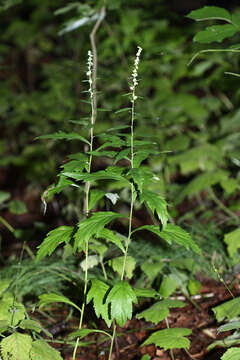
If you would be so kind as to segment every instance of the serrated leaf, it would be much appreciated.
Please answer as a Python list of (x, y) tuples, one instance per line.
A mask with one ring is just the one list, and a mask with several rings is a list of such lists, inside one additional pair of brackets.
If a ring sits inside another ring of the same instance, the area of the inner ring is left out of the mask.
[(105, 197), (106, 197), (111, 201), (113, 205), (115, 205), (120, 197), (119, 196), (117, 193), (105, 193)]
[(30, 351), (30, 359), (33, 360), (63, 360), (59, 351), (58, 351), (46, 343), (45, 341), (41, 340), (35, 340), (37, 341), (33, 341), (31, 350)]
[(96, 212), (98, 213), (94, 213), (91, 217), (86, 219), (82, 221), (78, 224), (78, 229), (74, 236), (75, 243), (74, 244), (74, 250), (75, 250), (79, 247), (84, 247), (86, 242), (93, 236), (99, 237), (99, 235), (106, 225), (110, 222), (118, 218), (124, 217), (124, 215), (112, 212)]
[(81, 309), (74, 303), (66, 297), (65, 296), (53, 293), (48, 293), (50, 294), (43, 294), (39, 296), (39, 302), (38, 304), (40, 308), (49, 304), (58, 302), (67, 304), (72, 306), (81, 312)]
[(158, 194), (154, 192), (147, 190), (143, 190), (141, 194), (140, 195), (140, 201), (141, 203), (146, 202), (148, 206), (154, 214), (155, 209), (156, 211), (158, 216), (161, 222), (162, 222), (163, 228), (166, 227), (168, 219), (167, 204), (165, 200)]
[(123, 245), (122, 246), (123, 237), (117, 233), (116, 233), (109, 229), (104, 228), (103, 230), (99, 232), (98, 237), (101, 238), (106, 239), (104, 240), (109, 241), (116, 245), (119, 249), (120, 248), (123, 253), (125, 253), (125, 249)]
[(123, 159), (125, 159), (129, 160), (128, 157), (128, 156), (130, 152), (130, 148), (125, 149), (121, 150), (115, 158), (114, 160), (114, 164), (115, 164), (119, 161)]
[(109, 289), (109, 286), (100, 280), (95, 279), (91, 280), (91, 287), (87, 295), (87, 303), (91, 302), (92, 299), (96, 316), (99, 317), (101, 316), (105, 321), (108, 327), (110, 327), (113, 320), (109, 319), (108, 310), (108, 306), (106, 302), (104, 302), (104, 300)]
[(143, 150), (141, 151), (142, 150), (138, 151), (137, 152), (134, 156), (133, 163), (133, 168), (139, 168), (140, 164), (141, 166), (142, 161), (143, 161), (148, 158), (150, 154), (155, 154), (158, 152), (151, 150)]
[(240, 329), (240, 321), (232, 321), (232, 322), (225, 324), (221, 326), (217, 329), (217, 332), (220, 333), (225, 331), (229, 331), (233, 330)]
[(29, 335), (21, 334), (16, 332), (11, 335), (5, 338), (1, 341), (1, 353), (3, 360), (29, 360), (30, 357), (29, 357), (32, 344), (32, 340), (30, 336)]
[(9, 202), (9, 208), (10, 212), (14, 214), (19, 215), (26, 213), (28, 211), (26, 206), (25, 203), (19, 200), (13, 200)]
[(58, 245), (59, 245), (64, 242), (65, 242), (66, 245), (71, 239), (74, 228), (75, 227), (67, 226), (61, 226), (53, 230), (48, 233), (46, 238), (43, 240), (42, 244), (38, 246), (38, 250), (36, 258), (36, 262), (37, 262), (41, 259), (47, 255), (51, 255)]
[(89, 207), (89, 212), (94, 207), (99, 200), (103, 198), (105, 194), (104, 191), (99, 190), (97, 189), (93, 189), (95, 190), (91, 190), (90, 194)]
[(203, 8), (191, 11), (187, 16), (187, 17), (197, 21), (208, 20), (220, 20), (231, 21), (231, 16), (229, 12), (225, 9), (220, 7), (212, 6), (204, 6)]
[(72, 178), (76, 180), (81, 180), (85, 182), (88, 181), (108, 180), (117, 180), (121, 181), (128, 182), (122, 174), (124, 170), (123, 168), (115, 167), (109, 167), (105, 170), (101, 170), (94, 173), (79, 174), (70, 172), (63, 172), (63, 175)]
[(239, 360), (240, 358), (240, 348), (235, 347), (228, 349), (223, 355), (220, 360)]
[(174, 274), (170, 274), (170, 275), (164, 277), (162, 281), (160, 286), (159, 293), (165, 298), (166, 298), (173, 294), (177, 288), (178, 286), (178, 282), (175, 277)]
[(136, 315), (136, 318), (139, 319), (143, 318), (147, 321), (150, 321), (156, 324), (168, 317), (170, 308), (183, 308), (186, 304), (181, 301), (177, 300), (166, 299), (156, 303), (146, 310)]
[(62, 140), (79, 140), (90, 145), (90, 142), (86, 139), (77, 133), (73, 132), (71, 133), (67, 133), (62, 131), (58, 131), (58, 132), (52, 134), (44, 135), (37, 137), (37, 139), (45, 139)]
[(237, 253), (237, 252), (240, 247), (240, 228), (238, 228), (233, 231), (224, 235), (224, 241), (227, 245), (227, 249), (230, 257), (233, 258), (234, 258)]
[(0, 301), (0, 319), (6, 321), (7, 321), (10, 326), (16, 326), (19, 322), (25, 318), (25, 309), (23, 304), (15, 301), (13, 295), (9, 294), (4, 295)]
[(212, 309), (218, 322), (220, 322), (226, 319), (230, 320), (240, 315), (240, 298), (236, 298), (229, 301), (224, 302), (224, 303), (213, 308)]
[(132, 317), (132, 305), (133, 303), (137, 303), (137, 298), (135, 293), (128, 282), (126, 281), (121, 281), (117, 283), (116, 283), (109, 293), (107, 297), (106, 302), (107, 304), (111, 303), (111, 318), (116, 320), (117, 324), (122, 327), (126, 323), (127, 319), (131, 319)]
[(226, 38), (228, 38), (234, 35), (239, 30), (233, 25), (229, 24), (225, 24), (223, 25), (216, 25), (208, 27), (203, 31), (198, 32), (195, 36), (193, 40), (202, 43), (221, 42)]
[(42, 331), (42, 327), (41, 324), (36, 321), (28, 319), (25, 319), (21, 321), (19, 325), (20, 328), (26, 330), (24, 329), (28, 329), (36, 331), (38, 333), (40, 333)]
[(177, 225), (169, 224), (167, 224), (165, 228), (161, 231), (159, 227), (157, 226), (152, 225), (148, 225), (142, 226), (133, 231), (134, 232), (141, 230), (148, 230), (154, 233), (171, 245), (173, 241), (183, 246), (187, 249), (189, 250), (190, 248), (194, 251), (199, 254), (201, 254), (201, 250), (198, 246), (192, 239), (189, 233), (188, 233)]
[(190, 341), (186, 338), (184, 337), (189, 335), (193, 332), (189, 329), (185, 328), (171, 328), (169, 329), (160, 330), (158, 331), (153, 333), (142, 345), (142, 346), (150, 344), (154, 344), (164, 349), (165, 350), (177, 348), (187, 348), (187, 350), (190, 346)]
[(133, 289), (137, 297), (141, 297), (154, 298), (158, 296), (159, 294), (153, 289), (141, 289), (135, 288)]
[(0, 191), (0, 204), (1, 204), (9, 199), (11, 195), (10, 193), (4, 191)]
[(4, 320), (0, 320), (0, 334), (1, 334), (7, 330), (9, 325), (8, 321)]
[[(122, 257), (117, 257), (108, 261), (109, 266), (111, 266), (115, 272), (116, 271), (120, 276), (122, 273), (122, 272), (124, 261), (124, 256), (120, 256)], [(136, 260), (131, 256), (127, 256), (126, 261), (125, 267), (125, 271), (127, 278), (131, 279), (133, 275), (133, 272), (136, 266)]]

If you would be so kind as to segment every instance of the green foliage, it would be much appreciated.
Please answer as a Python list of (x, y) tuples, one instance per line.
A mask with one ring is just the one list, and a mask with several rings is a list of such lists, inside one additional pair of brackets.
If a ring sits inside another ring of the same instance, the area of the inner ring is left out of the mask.
[(48, 345), (45, 341), (41, 340), (37, 340), (32, 342), (32, 346), (30, 352), (30, 360), (62, 360), (62, 358), (60, 354), (60, 352)]
[(240, 314), (240, 300), (239, 298), (235, 298), (222, 304), (218, 306), (213, 308), (214, 313), (218, 322), (222, 321), (225, 319), (231, 320), (232, 319), (236, 317)]
[(117, 283), (116, 283), (109, 293), (106, 300), (106, 304), (111, 304), (111, 318), (115, 320), (119, 325), (120, 326), (124, 326), (127, 320), (132, 318), (132, 305), (133, 303), (137, 303), (137, 298), (135, 293), (128, 282), (126, 281), (121, 281)]
[(98, 317), (102, 316), (101, 317), (105, 320), (106, 324), (107, 324), (109, 328), (112, 322), (112, 321), (109, 317), (108, 310), (108, 306), (106, 302), (104, 302), (105, 297), (108, 290), (109, 290), (109, 286), (103, 282), (97, 279), (93, 279), (91, 282), (91, 287), (87, 295), (87, 303), (89, 303), (92, 299), (93, 301), (94, 309), (97, 316)]
[(176, 300), (175, 300), (168, 299), (157, 302), (149, 308), (141, 313), (137, 314), (136, 318), (140, 319), (143, 318), (147, 321), (151, 321), (155, 324), (157, 324), (164, 319), (168, 317), (170, 308), (181, 308), (185, 306), (185, 305), (182, 301)]
[(240, 228), (237, 228), (231, 232), (224, 235), (224, 241), (227, 245), (227, 249), (230, 257), (234, 259), (236, 264), (238, 261), (238, 250), (240, 247)]
[(169, 329), (166, 329), (157, 331), (152, 334), (142, 345), (154, 344), (164, 349), (165, 350), (176, 348), (189, 348), (190, 344), (190, 341), (184, 336), (187, 336), (191, 334), (191, 330), (190, 329), (182, 328), (173, 328)]
[(7, 360), (10, 358), (9, 357), (14, 360), (19, 360), (20, 358), (23, 360), (29, 360), (30, 358), (30, 352), (32, 345), (32, 340), (30, 336), (28, 335), (17, 333), (13, 333), (13, 334), (6, 337), (1, 341), (1, 352), (3, 360)]
[(232, 348), (227, 350), (221, 358), (221, 360), (237, 360), (239, 358), (240, 354), (240, 349), (236, 347), (234, 347)]

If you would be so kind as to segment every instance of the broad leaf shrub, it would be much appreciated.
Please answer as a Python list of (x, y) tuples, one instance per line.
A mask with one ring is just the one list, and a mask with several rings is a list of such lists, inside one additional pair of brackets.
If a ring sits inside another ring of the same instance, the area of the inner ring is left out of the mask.
[[(80, 136), (76, 133), (56, 133), (42, 138), (64, 139), (69, 140), (73, 138), (88, 144), (88, 149), (82, 154), (80, 167), (72, 166), (71, 171), (61, 171), (60, 176), (67, 187), (71, 181), (71, 185), (85, 188), (84, 215), (76, 227), (62, 226), (51, 231), (39, 247), (36, 260), (52, 254), (59, 245), (72, 246), (73, 255), (84, 251), (85, 259), (81, 264), (84, 274), (83, 302), (80, 310), (80, 317), (79, 330), (73, 333), (77, 338), (73, 356), (75, 360), (79, 339), (96, 330), (82, 328), (83, 320), (86, 303), (93, 302), (95, 314), (103, 319), (108, 327), (113, 326), (112, 336), (108, 333), (111, 339), (109, 355), (110, 360), (113, 348), (113, 342), (116, 335), (116, 324), (123, 327), (128, 319), (132, 319), (133, 313), (133, 305), (138, 303), (138, 297), (160, 297), (154, 290), (135, 289), (130, 283), (136, 264), (134, 256), (129, 256), (129, 245), (136, 240), (136, 232), (146, 230), (149, 234), (153, 233), (173, 247), (178, 244), (201, 255), (201, 250), (188, 233), (180, 227), (168, 222), (167, 201), (156, 191), (151, 190), (151, 184), (159, 183), (159, 178), (141, 164), (151, 153), (158, 154), (153, 142), (135, 135), (136, 107), (138, 97), (137, 92), (139, 63), (142, 49), (138, 46), (130, 82), (130, 107), (123, 109), (130, 118), (130, 126), (117, 127), (103, 134), (95, 134), (94, 130), (96, 118), (94, 104), (95, 90), (92, 86), (93, 82), (93, 57), (89, 51), (87, 76), (89, 87), (90, 107), (91, 105), (89, 140)], [(167, 329), (162, 332), (153, 333), (145, 343), (153, 343), (166, 349), (170, 349), (178, 347), (189, 348), (189, 340), (185, 337), (192, 332), (188, 329)], [(167, 317), (171, 307), (183, 307), (184, 303), (165, 299), (160, 301), (144, 312), (136, 316), (156, 323)], [(115, 211), (97, 211), (98, 203), (104, 196), (111, 201), (113, 210), (120, 199), (118, 188), (127, 190), (130, 201), (128, 213), (120, 213)], [(136, 206), (146, 206), (151, 213), (155, 224), (133, 228), (133, 214)], [(61, 295), (55, 294), (44, 294), (40, 296), (40, 306), (53, 302), (64, 302), (76, 307), (72, 302)], [(92, 170), (92, 161), (100, 156), (107, 156), (111, 158), (114, 165), (110, 165), (103, 170), (96, 171)], [(125, 221), (128, 229), (126, 233), (120, 234), (109, 228), (109, 224), (118, 221)], [(102, 189), (98, 191), (98, 187), (101, 182), (111, 180), (112, 191), (105, 193)], [(112, 242), (123, 254), (109, 258), (108, 249)], [(89, 278), (90, 269), (100, 264), (102, 271), (102, 276)], [(94, 137), (100, 137), (104, 140), (103, 144), (94, 147)], [(113, 278), (109, 277), (112, 271), (120, 275)], [(125, 166), (119, 166), (119, 161), (125, 159)], [(58, 191), (58, 185), (50, 191)], [(90, 208), (95, 211), (90, 213)]]

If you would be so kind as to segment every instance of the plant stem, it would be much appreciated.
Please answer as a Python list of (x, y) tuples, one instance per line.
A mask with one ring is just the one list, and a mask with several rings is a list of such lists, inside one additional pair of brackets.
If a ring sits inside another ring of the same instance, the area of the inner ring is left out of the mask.
[(114, 323), (112, 338), (110, 347), (109, 352), (108, 360), (112, 360), (111, 359), (113, 348), (114, 341), (116, 333), (116, 324)]
[[(173, 351), (174, 350), (170, 349), (170, 355), (172, 360), (175, 360), (174, 353), (173, 355)], [(170, 328), (169, 325), (168, 319), (166, 317), (165, 320), (168, 330)]]
[(213, 201), (227, 214), (236, 221), (239, 222), (239, 217), (233, 212), (225, 206), (222, 202), (222, 201), (219, 200), (212, 189), (213, 188), (209, 188), (208, 191)]
[(0, 222), (12, 233), (16, 232), (15, 231), (15, 230), (1, 215), (0, 218)]

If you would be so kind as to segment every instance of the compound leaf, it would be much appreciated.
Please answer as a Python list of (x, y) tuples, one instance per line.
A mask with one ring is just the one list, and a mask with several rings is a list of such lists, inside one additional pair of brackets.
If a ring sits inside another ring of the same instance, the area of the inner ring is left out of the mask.
[(7, 337), (4, 338), (1, 342), (1, 353), (3, 360), (29, 360), (29, 357), (32, 344), (32, 340), (30, 336), (16, 332), (11, 335)]
[(107, 304), (111, 303), (111, 318), (116, 320), (119, 326), (123, 327), (127, 320), (132, 318), (132, 303), (137, 303), (137, 298), (135, 293), (127, 281), (121, 281), (117, 283), (116, 283), (109, 293), (107, 297), (106, 302)]
[(51, 255), (58, 245), (64, 242), (65, 242), (66, 245), (71, 239), (71, 238), (74, 228), (70, 226), (61, 226), (49, 232), (44, 240), (41, 245), (38, 246), (38, 250), (36, 258), (37, 263), (40, 259), (41, 259), (45, 257), (47, 255)]
[(164, 349), (165, 350), (177, 348), (189, 348), (190, 344), (190, 341), (184, 336), (186, 336), (190, 335), (192, 331), (190, 329), (184, 328), (171, 328), (167, 329), (161, 330), (153, 333), (142, 345), (154, 344)]

